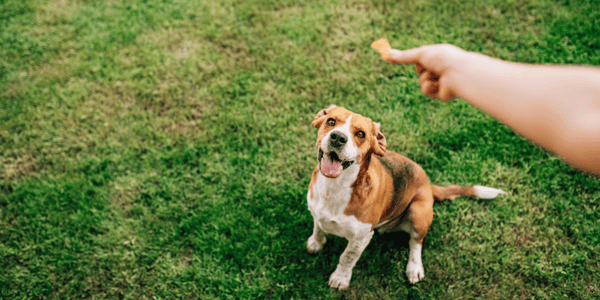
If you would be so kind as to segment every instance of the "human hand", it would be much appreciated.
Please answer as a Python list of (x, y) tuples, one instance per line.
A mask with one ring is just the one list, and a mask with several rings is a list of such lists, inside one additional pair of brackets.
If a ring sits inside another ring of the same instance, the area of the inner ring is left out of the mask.
[(443, 101), (448, 101), (457, 97), (453, 79), (457, 77), (453, 73), (459, 72), (461, 66), (464, 66), (469, 60), (468, 52), (450, 44), (438, 44), (436, 45), (429, 45), (401, 51), (396, 49), (390, 49), (388, 61), (397, 64), (414, 64), (416, 72), (419, 74), (421, 90), (425, 95), (439, 99)]

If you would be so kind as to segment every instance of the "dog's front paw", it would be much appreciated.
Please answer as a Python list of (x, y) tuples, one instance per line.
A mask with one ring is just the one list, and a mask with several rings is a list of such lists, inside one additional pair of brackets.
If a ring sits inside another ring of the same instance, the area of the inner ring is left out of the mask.
[(329, 281), (329, 285), (331, 288), (335, 288), (341, 290), (348, 288), (352, 273), (352, 270), (344, 270), (342, 269), (338, 266), (335, 271), (330, 277)]
[(412, 284), (414, 284), (418, 282), (422, 279), (424, 278), (424, 270), (422, 264), (417, 262), (409, 261), (408, 264), (406, 273), (409, 280)]
[(320, 241), (317, 240), (314, 235), (311, 235), (307, 241), (307, 249), (310, 254), (315, 254), (319, 253), (322, 249), (324, 244), (326, 243), (326, 239), (325, 237)]

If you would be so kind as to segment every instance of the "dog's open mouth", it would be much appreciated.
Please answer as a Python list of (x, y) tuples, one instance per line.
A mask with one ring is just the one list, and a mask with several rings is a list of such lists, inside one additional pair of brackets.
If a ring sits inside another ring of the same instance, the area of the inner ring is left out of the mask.
[(318, 160), (320, 164), (320, 169), (322, 174), (327, 177), (332, 178), (336, 178), (340, 176), (342, 171), (350, 166), (355, 162), (351, 161), (342, 161), (336, 152), (332, 151), (326, 154), (321, 150), (319, 148)]

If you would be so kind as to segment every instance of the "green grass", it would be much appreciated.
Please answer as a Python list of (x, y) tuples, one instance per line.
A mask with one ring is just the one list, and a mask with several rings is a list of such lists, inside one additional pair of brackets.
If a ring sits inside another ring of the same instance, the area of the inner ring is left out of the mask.
[[(446, 104), (422, 96), (413, 67), (388, 65), (368, 46), (373, 40), (386, 36), (394, 47), (401, 49), (445, 41), (473, 51), (516, 62), (600, 65), (600, 6), (597, 1), (505, 0), (473, 1), (172, 1), (3, 0), (0, 5), (0, 299), (470, 299), (591, 299), (600, 297), (600, 180), (575, 170), (461, 100)], [(305, 241), (312, 232), (312, 220), (305, 202), (310, 173), (315, 164), (315, 130), (309, 125), (316, 112), (334, 102), (382, 123), (389, 149), (407, 155), (422, 165), (435, 184), (487, 185), (508, 190), (509, 196), (484, 201), (463, 199), (436, 204), (434, 221), (424, 243), (425, 280), (412, 286), (404, 274), (408, 257), (407, 236), (401, 233), (377, 235), (358, 262), (348, 291), (330, 291), (326, 282), (347, 242), (332, 237), (322, 253), (313, 258), (305, 250)]]

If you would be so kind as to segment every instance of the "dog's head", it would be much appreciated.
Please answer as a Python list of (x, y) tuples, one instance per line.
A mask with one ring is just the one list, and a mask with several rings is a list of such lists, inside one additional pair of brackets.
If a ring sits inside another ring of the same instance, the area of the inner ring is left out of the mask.
[(323, 175), (330, 178), (337, 178), (346, 169), (355, 163), (360, 164), (363, 159), (368, 159), (372, 154), (383, 156), (386, 149), (386, 141), (384, 136), (379, 129), (380, 125), (367, 118), (349, 111), (344, 108), (333, 105), (328, 108), (321, 110), (316, 116), (312, 123), (314, 127), (319, 128), (317, 142), (319, 167)]

